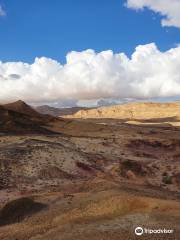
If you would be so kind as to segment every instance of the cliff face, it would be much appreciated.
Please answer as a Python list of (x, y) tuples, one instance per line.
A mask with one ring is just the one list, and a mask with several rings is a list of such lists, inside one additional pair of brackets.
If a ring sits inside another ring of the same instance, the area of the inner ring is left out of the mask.
[(79, 111), (73, 115), (69, 115), (65, 117), (72, 118), (104, 118), (125, 119), (143, 119), (164, 118), (175, 118), (179, 119), (180, 117), (180, 103), (178, 102), (176, 103), (130, 103), (122, 105), (118, 105), (109, 107), (103, 107), (95, 109), (87, 110), (83, 110)]

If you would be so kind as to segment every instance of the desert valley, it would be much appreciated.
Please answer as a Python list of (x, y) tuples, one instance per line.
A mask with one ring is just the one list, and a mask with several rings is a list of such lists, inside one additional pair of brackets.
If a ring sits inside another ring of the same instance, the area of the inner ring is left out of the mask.
[(75, 0), (16, 1), (0, 0), (0, 240), (180, 240), (180, 0), (125, 0), (119, 1)]
[(153, 229), (162, 228), (173, 229), (175, 233), (155, 236), (147, 235), (141, 236), (142, 239), (171, 239), (178, 240), (180, 235), (180, 108), (180, 103), (133, 103), (93, 109), (79, 109), (73, 112), (69, 111), (59, 117), (39, 112), (21, 100), (13, 103), (0, 106), (0, 240), (7, 240), (68, 240), (72, 239), (93, 240), (123, 240), (140, 239), (134, 233), (134, 229), (139, 226)]

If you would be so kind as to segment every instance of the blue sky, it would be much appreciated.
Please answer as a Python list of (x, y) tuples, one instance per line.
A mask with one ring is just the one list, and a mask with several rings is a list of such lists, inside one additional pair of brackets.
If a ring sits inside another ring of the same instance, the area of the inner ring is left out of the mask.
[(85, 101), (95, 102), (99, 99), (119, 99), (135, 100), (140, 99), (144, 101), (154, 99), (176, 100), (180, 98), (180, 0), (99, 0), (33, 0), (29, 1), (21, 0), (0, 0), (0, 102), (8, 102), (20, 99), (39, 104), (44, 103), (59, 104), (63, 102), (74, 103)]
[(163, 51), (173, 47), (180, 42), (180, 29), (173, 27), (162, 27), (160, 23), (161, 16), (149, 10), (141, 11), (137, 12), (124, 6), (125, 1), (119, 0), (44, 0), (34, 0), (28, 1), (20, 0), (16, 1), (10, 0), (1, 0), (0, 4), (6, 12), (6, 16), (0, 18), (0, 60), (4, 62), (9, 61), (21, 61), (30, 63), (33, 62), (35, 57), (46, 56), (57, 60), (64, 63), (67, 52), (73, 51), (80, 51), (91, 48), (98, 52), (109, 49), (115, 52), (125, 52), (128, 56), (131, 55), (137, 45), (155, 42), (159, 49)]

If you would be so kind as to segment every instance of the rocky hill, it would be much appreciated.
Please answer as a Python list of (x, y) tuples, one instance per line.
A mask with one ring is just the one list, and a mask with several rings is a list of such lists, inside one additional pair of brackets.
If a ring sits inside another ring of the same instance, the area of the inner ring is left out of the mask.
[(180, 103), (153, 103), (151, 102), (145, 103), (139, 102), (141, 103), (131, 103), (120, 105), (113, 106), (109, 107), (103, 107), (95, 109), (85, 110), (78, 111), (78, 112), (72, 115), (65, 116), (65, 117), (70, 118), (84, 118), (82, 119), (91, 118), (102, 118), (123, 119), (152, 119), (171, 118), (175, 118), (179, 119), (180, 117)]
[(37, 116), (40, 117), (40, 114), (36, 111), (30, 106), (21, 100), (18, 100), (18, 101), (11, 103), (10, 103), (3, 105), (4, 108), (8, 110), (10, 110), (21, 113), (22, 114), (28, 115), (33, 117)]
[(51, 121), (53, 121), (53, 117), (49, 116), (45, 116), (37, 112), (28, 105), (22, 101), (18, 101), (13, 103), (2, 105), (0, 105), (0, 133), (2, 134), (6, 133), (11, 134), (24, 134), (41, 133), (45, 134), (46, 133), (50, 133), (51, 131), (47, 129), (46, 128)]

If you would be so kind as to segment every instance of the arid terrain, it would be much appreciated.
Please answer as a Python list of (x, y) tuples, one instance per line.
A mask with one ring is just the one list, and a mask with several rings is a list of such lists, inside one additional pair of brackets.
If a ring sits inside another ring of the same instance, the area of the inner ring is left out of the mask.
[[(71, 240), (75, 239), (86, 240), (103, 240), (164, 239), (180, 240), (180, 103), (159, 104), (155, 103), (139, 103), (89, 110), (81, 110), (73, 115), (66, 116), (66, 118), (60, 118), (38, 113), (22, 101), (0, 106), (0, 240)], [(137, 226), (152, 229), (174, 229), (173, 234), (145, 234), (140, 237), (135, 235), (134, 231)]]

